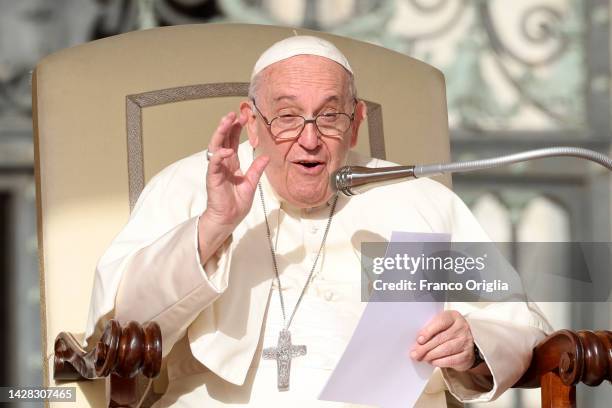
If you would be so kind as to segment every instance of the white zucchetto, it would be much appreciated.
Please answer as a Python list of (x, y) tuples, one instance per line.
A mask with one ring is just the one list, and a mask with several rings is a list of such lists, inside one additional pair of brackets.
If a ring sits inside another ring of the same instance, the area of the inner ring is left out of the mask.
[(312, 36), (294, 36), (282, 40), (274, 44), (261, 54), (255, 65), (251, 75), (251, 80), (261, 71), (272, 64), (297, 55), (314, 55), (327, 58), (339, 64), (352, 74), (353, 72), (346, 57), (332, 43), (324, 39)]

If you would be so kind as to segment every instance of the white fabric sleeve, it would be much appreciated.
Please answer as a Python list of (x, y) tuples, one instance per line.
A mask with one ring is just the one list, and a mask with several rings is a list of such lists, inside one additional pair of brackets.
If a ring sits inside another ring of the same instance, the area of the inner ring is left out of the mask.
[(471, 330), (474, 341), (483, 355), (485, 361), (492, 375), (486, 376), (444, 368), (440, 371), (450, 392), (462, 402), (484, 402), (494, 400), (518, 381), (531, 362), (533, 348), (543, 339), (550, 330), (546, 321), (537, 318), (538, 312), (530, 310), (526, 303), (518, 302), (490, 304), (465, 315)]
[(203, 267), (200, 263), (197, 245), (197, 233), (198, 217), (194, 217), (177, 226), (150, 245), (136, 252), (132, 257), (119, 285), (115, 306), (115, 316), (121, 323), (133, 320), (138, 322), (155, 321), (160, 325), (163, 339), (163, 356), (167, 354), (175, 343), (186, 333), (187, 328), (202, 310), (213, 302), (227, 287), (229, 273), (231, 238), (227, 240)]
[[(494, 400), (515, 384), (525, 371), (531, 362), (533, 348), (553, 329), (535, 303), (521, 302), (497, 302), (493, 303), (477, 302), (475, 303), (449, 303), (446, 308), (459, 311), (467, 320), (475, 342), (482, 354), (492, 376), (485, 376), (443, 368), (442, 374), (449, 391), (462, 402), (482, 402)], [(452, 209), (452, 240), (456, 242), (490, 242), (489, 238), (466, 205), (453, 192)]]
[(205, 197), (201, 164), (193, 158), (175, 163), (162, 171), (149, 182), (138, 199), (128, 222), (106, 250), (97, 265), (85, 336), (87, 340), (95, 331), (99, 331), (109, 318), (116, 318), (123, 323), (132, 320), (142, 323), (153, 320), (160, 324), (163, 338), (163, 355), (167, 354), (174, 344), (185, 332), (188, 325), (227, 288), (232, 247), (231, 235), (204, 265), (200, 264), (198, 248), (198, 219), (204, 208)]

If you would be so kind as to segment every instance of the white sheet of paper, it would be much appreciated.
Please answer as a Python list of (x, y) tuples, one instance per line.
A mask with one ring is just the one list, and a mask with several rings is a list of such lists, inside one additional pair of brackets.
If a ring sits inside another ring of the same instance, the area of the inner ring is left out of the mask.
[[(443, 309), (443, 304), (434, 302), (369, 302), (345, 351), (321, 393), (318, 399), (378, 406), (383, 408), (412, 407), (420, 396), (434, 369), (431, 365), (414, 361), (409, 357), (409, 352), (416, 339), (418, 331), (434, 316)], [(392, 232), (391, 242), (447, 242), (451, 237), (447, 234)], [(386, 256), (392, 256), (388, 249)]]

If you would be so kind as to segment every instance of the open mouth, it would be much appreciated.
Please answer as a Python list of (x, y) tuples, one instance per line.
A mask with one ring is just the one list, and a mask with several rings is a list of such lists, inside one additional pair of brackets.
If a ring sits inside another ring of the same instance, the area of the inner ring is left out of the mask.
[(293, 162), (302, 173), (312, 176), (319, 175), (325, 168), (326, 163), (322, 161), (312, 160), (297, 160)]
[(324, 164), (323, 162), (315, 161), (299, 161), (295, 162), (295, 163), (302, 166), (306, 168), (314, 168), (316, 167)]

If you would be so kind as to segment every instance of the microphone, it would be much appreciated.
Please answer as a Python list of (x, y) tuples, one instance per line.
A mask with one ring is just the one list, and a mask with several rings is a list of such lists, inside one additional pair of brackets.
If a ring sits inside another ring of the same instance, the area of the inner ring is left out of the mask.
[(612, 171), (612, 159), (601, 153), (589, 149), (561, 146), (532, 150), (493, 158), (461, 162), (441, 164), (415, 165), (372, 168), (361, 166), (343, 166), (330, 175), (330, 185), (333, 191), (342, 192), (345, 196), (350, 196), (363, 193), (373, 188), (396, 183), (409, 179), (441, 175), (446, 173), (465, 172), (499, 167), (520, 162), (550, 157), (574, 157), (595, 162)]

